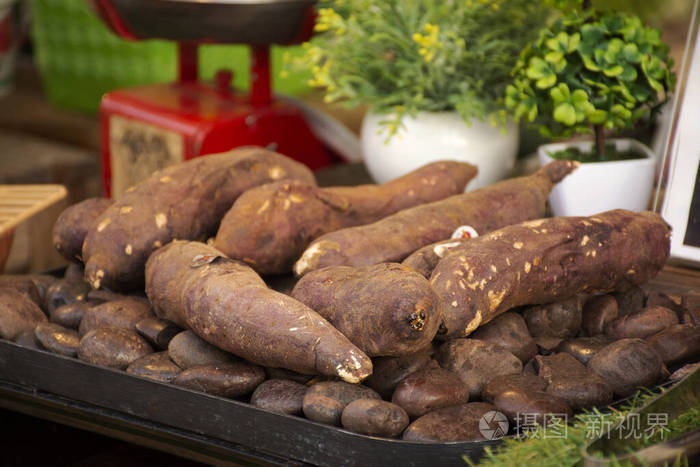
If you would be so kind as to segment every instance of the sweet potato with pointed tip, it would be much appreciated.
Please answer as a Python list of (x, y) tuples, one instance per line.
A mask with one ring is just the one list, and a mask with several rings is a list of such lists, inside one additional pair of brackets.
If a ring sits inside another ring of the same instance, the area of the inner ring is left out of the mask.
[(113, 200), (105, 198), (90, 198), (70, 206), (61, 213), (54, 224), (52, 234), (53, 245), (60, 254), (69, 261), (74, 262), (82, 261), (82, 248), (85, 237), (88, 231), (96, 225), (97, 220), (106, 209), (114, 203)]
[(290, 295), (317, 312), (369, 356), (399, 356), (415, 353), (433, 340), (440, 324), (439, 300), (431, 288), (427, 279), (405, 267), (394, 263), (385, 263), (361, 268), (354, 268), (346, 266), (329, 267), (309, 273), (299, 281)]
[(615, 210), (588, 217), (562, 217), (536, 220), (510, 226), (466, 242), (454, 250), (438, 264), (431, 277), (431, 285), (443, 301), (443, 323), (448, 337), (469, 335), (480, 325), (514, 307), (527, 304), (542, 304), (569, 299), (582, 292), (597, 293), (627, 288), (647, 281), (656, 275), (666, 262), (670, 249), (670, 228), (659, 215), (651, 212), (635, 213), (623, 210)]
[[(195, 333), (213, 345), (258, 364), (271, 367), (280, 367), (307, 374), (337, 375), (348, 382), (359, 382), (372, 372), (372, 361), (320, 315), (295, 299), (269, 289), (257, 273), (244, 263), (226, 258), (221, 252), (205, 244), (194, 242), (173, 242), (153, 253), (146, 266), (147, 292), (155, 308), (167, 315), (179, 317)], [(161, 279), (160, 274), (174, 278), (175, 284), (169, 284)], [(164, 284), (170, 286), (167, 291), (158, 290)]]
[(417, 250), (403, 260), (401, 264), (412, 269), (429, 279), (434, 269), (442, 258), (443, 258), (454, 248), (461, 245), (461, 243), (470, 239), (451, 239), (444, 240), (427, 245)]
[(260, 274), (279, 274), (291, 271), (294, 263), (311, 241), (323, 234), (343, 228), (371, 223), (404, 209), (418, 205), (435, 201), (463, 192), (467, 184), (477, 173), (476, 167), (468, 163), (453, 161), (439, 161), (424, 166), (405, 175), (382, 185), (369, 185), (321, 188), (299, 182), (276, 182), (251, 189), (239, 197), (223, 218), (217, 234), (215, 246), (230, 257), (248, 263)]
[(280, 154), (256, 147), (246, 147), (219, 154), (196, 158), (158, 172), (127, 191), (121, 198), (103, 212), (85, 237), (82, 254), (85, 265), (85, 279), (96, 289), (104, 286), (114, 290), (136, 289), (143, 285), (144, 264), (151, 252), (174, 239), (202, 240), (214, 234), (222, 217), (242, 192), (255, 186), (283, 179), (298, 179), (310, 184), (316, 183), (311, 171), (303, 165)]
[(553, 186), (579, 165), (575, 161), (554, 161), (530, 176), (503, 181), (482, 189), (404, 210), (371, 224), (343, 229), (323, 235), (311, 243), (294, 266), (295, 275), (302, 275), (312, 270), (333, 265), (365, 266), (385, 262), (399, 262), (423, 246), (449, 238), (457, 227), (468, 224), (481, 234), (515, 223), (544, 216), (547, 197)]

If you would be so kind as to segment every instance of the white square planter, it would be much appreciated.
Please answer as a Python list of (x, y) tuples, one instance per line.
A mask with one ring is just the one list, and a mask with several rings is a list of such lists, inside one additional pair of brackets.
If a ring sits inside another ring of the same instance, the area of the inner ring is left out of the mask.
[[(622, 151), (633, 149), (647, 156), (641, 159), (601, 162), (590, 162), (584, 163), (554, 187), (549, 198), (550, 205), (555, 216), (587, 216), (618, 208), (634, 211), (642, 211), (647, 209), (652, 191), (656, 167), (655, 155), (650, 148), (633, 139), (614, 139), (608, 141), (615, 144), (616, 148)], [(576, 147), (583, 151), (589, 150), (593, 143), (589, 141), (557, 143), (540, 146), (538, 150), (538, 156), (541, 166), (553, 161), (549, 154), (571, 147)]]

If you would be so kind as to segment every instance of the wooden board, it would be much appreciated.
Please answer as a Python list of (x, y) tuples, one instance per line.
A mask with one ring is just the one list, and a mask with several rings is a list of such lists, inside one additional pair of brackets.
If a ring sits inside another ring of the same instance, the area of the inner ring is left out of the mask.
[(67, 190), (63, 185), (43, 184), (36, 185), (0, 185), (0, 234), (7, 232), (42, 210), (63, 199), (67, 196)]

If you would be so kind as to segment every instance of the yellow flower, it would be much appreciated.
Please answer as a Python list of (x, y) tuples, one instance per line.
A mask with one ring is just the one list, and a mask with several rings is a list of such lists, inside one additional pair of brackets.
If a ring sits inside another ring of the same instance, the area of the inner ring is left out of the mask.
[(413, 41), (420, 46), (418, 52), (428, 63), (432, 61), (437, 51), (441, 46), (438, 35), (439, 33), (439, 26), (428, 23), (423, 27), (427, 33), (426, 35), (419, 33), (414, 33), (412, 36)]
[(322, 8), (318, 10), (318, 15), (314, 30), (317, 32), (322, 32), (327, 31), (334, 28), (338, 29), (342, 27), (342, 17), (331, 8)]

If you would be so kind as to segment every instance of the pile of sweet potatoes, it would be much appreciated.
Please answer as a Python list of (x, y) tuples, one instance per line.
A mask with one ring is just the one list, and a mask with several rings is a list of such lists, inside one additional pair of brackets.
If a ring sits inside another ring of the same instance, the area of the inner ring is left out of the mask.
[[(580, 409), (605, 405), (638, 389), (689, 373), (700, 356), (700, 293), (668, 296), (644, 285), (661, 270), (669, 254), (670, 228), (658, 215), (617, 210), (581, 218), (543, 218), (548, 192), (577, 165), (556, 161), (530, 176), (508, 180), (474, 192), (461, 193), (476, 170), (467, 164), (439, 162), (382, 186), (318, 189), (309, 170), (278, 154), (254, 147), (185, 163), (154, 175), (117, 201), (94, 200), (68, 208), (54, 228), (55, 247), (73, 262), (62, 279), (49, 276), (0, 276), (0, 339), (125, 371), (134, 375), (248, 402), (257, 407), (342, 427), (362, 434), (418, 441), (482, 441), (479, 421), (485, 413), (497, 409), (515, 423), (525, 414), (539, 424), (554, 414), (565, 417)], [(295, 260), (299, 281), (288, 279), (279, 292), (263, 274), (289, 271)], [(450, 241), (453, 231), (466, 224), (478, 237)]]

